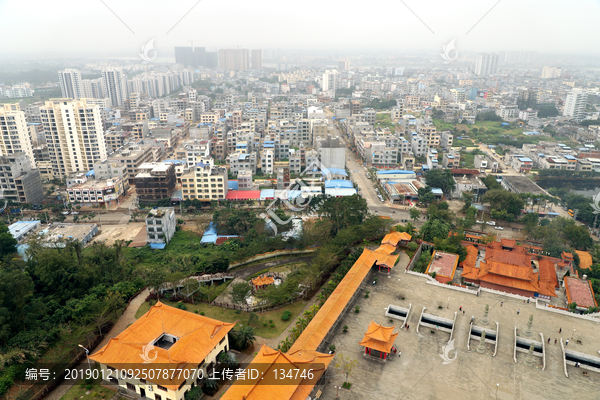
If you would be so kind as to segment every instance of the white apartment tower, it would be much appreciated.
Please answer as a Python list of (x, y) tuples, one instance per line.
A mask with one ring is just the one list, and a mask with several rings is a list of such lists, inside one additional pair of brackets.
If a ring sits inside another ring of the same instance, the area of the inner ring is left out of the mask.
[(66, 69), (58, 72), (59, 76), (59, 81), (63, 98), (77, 99), (85, 97), (85, 96), (82, 84), (81, 74), (79, 70), (73, 69)]
[(322, 91), (335, 90), (337, 89), (337, 85), (338, 71), (334, 70), (326, 70), (324, 74), (323, 73), (322, 87)]
[(115, 107), (124, 105), (124, 102), (127, 98), (127, 83), (126, 74), (124, 74), (122, 69), (118, 68), (110, 68), (102, 71), (102, 76), (104, 88), (104, 92), (108, 98), (110, 98), (112, 106)]
[(54, 176), (63, 177), (73, 172), (86, 172), (92, 169), (95, 163), (107, 158), (107, 153), (101, 119), (100, 106), (89, 104), (86, 99), (75, 100), (67, 99), (50, 99), (41, 110), (42, 122), (52, 165)]
[(541, 74), (541, 79), (546, 79), (559, 78), (561, 74), (561, 68), (559, 67), (555, 68), (555, 67), (544, 66), (544, 67)]
[(474, 71), (476, 75), (481, 76), (493, 75), (497, 72), (498, 54), (492, 53), (482, 53), (477, 55), (476, 60), (475, 71)]
[(32, 142), (24, 111), (21, 111), (18, 104), (0, 104), (0, 156), (5, 156), (16, 153), (22, 152), (27, 155), (32, 167), (37, 167), (34, 159)]
[(584, 89), (580, 88), (574, 88), (567, 96), (563, 112), (563, 115), (574, 119), (579, 121), (583, 119), (587, 103), (587, 99), (588, 95)]

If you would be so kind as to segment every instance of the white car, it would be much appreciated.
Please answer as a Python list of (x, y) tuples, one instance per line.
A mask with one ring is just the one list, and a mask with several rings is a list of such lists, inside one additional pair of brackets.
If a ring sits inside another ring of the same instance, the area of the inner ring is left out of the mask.
[(491, 226), (495, 226), (496, 225), (495, 221), (489, 221), (485, 223), (489, 225)]
[(69, 211), (63, 211), (62, 214), (65, 215), (69, 215)]
[(485, 222), (477, 220), (476, 223), (478, 224), (482, 224)]
[(77, 215), (80, 213), (76, 211), (73, 211), (72, 210), (71, 215)]
[(499, 226), (497, 226), (493, 229), (499, 230), (503, 230), (503, 227)]

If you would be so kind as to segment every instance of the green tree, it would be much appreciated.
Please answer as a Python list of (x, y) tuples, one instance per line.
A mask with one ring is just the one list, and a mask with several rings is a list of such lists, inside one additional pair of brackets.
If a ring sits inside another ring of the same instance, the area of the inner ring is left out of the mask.
[(241, 305), (245, 303), (245, 300), (248, 294), (252, 290), (251, 285), (247, 282), (238, 282), (240, 283), (235, 283), (231, 285), (231, 298), (233, 303), (237, 305)]
[(421, 215), (421, 212), (416, 208), (413, 207), (409, 209), (409, 214), (411, 219), (416, 222), (417, 221), (418, 221)]
[(329, 197), (324, 200), (318, 211), (320, 217), (328, 219), (332, 225), (332, 235), (337, 234), (340, 230), (349, 226), (356, 226), (362, 224), (369, 213), (366, 200), (357, 195), (342, 197)]
[(195, 386), (185, 393), (185, 400), (200, 400), (203, 394), (201, 387), (197, 386)]
[(15, 253), (17, 250), (17, 246), (18, 242), (12, 235), (9, 231), (8, 227), (4, 223), (0, 222), (0, 257), (4, 257), (5, 255)]
[(435, 238), (447, 238), (450, 231), (450, 225), (441, 221), (442, 220), (434, 219), (426, 222), (421, 228), (419, 232), (423, 240), (428, 242), (433, 243)]
[(232, 335), (234, 340), (241, 350), (243, 350), (254, 343), (256, 340), (254, 329), (253, 327), (246, 325), (238, 328), (232, 331)]
[(425, 177), (427, 185), (433, 188), (438, 188), (442, 190), (445, 194), (449, 194), (455, 189), (456, 185), (452, 175), (452, 171), (449, 169), (432, 169), (426, 173)]

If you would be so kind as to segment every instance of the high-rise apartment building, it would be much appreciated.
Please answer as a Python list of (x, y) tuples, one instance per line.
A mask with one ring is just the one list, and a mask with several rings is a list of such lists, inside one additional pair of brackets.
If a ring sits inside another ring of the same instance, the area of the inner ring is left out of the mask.
[(493, 75), (497, 72), (498, 54), (494, 53), (482, 53), (477, 55), (476, 60), (475, 71), (474, 71), (476, 75), (481, 76)]
[(126, 75), (121, 68), (110, 68), (102, 71), (102, 76), (104, 88), (104, 92), (110, 100), (113, 107), (123, 106), (125, 101), (128, 97), (127, 90), (127, 82)]
[(347, 59), (343, 59), (338, 61), (338, 70), (341, 71), (348, 71), (349, 69), (349, 60)]
[(251, 51), (252, 65), (252, 69), (262, 69), (262, 50), (259, 49), (255, 49)]
[(588, 95), (584, 89), (580, 88), (574, 88), (567, 96), (563, 112), (564, 116), (570, 117), (578, 121), (583, 119), (587, 103), (587, 99)]
[(560, 67), (555, 68), (555, 67), (544, 66), (543, 71), (542, 69), (541, 79), (548, 79), (557, 78), (561, 76), (562, 71)]
[(33, 169), (28, 157), (24, 152), (17, 152), (6, 156), (0, 156), (0, 190), (3, 200), (9, 200), (22, 203), (40, 203), (43, 199), (43, 189), (39, 170)]
[(63, 98), (67, 98), (74, 99), (85, 97), (83, 90), (81, 75), (80, 71), (75, 69), (66, 69), (58, 72), (59, 78), (59, 82)]
[(326, 70), (323, 75), (322, 84), (322, 90), (325, 91), (332, 90), (336, 90), (337, 88), (338, 76), (338, 71), (334, 70)]
[(35, 169), (36, 163), (34, 158), (32, 141), (26, 119), (25, 112), (20, 110), (19, 104), (0, 104), (0, 156), (4, 156), (19, 152), (23, 152), (28, 156), (31, 166)]
[(216, 52), (207, 52), (204, 47), (175, 47), (175, 53), (176, 63), (182, 64), (185, 67), (191, 67), (195, 68), (199, 67), (216, 68), (218, 65), (218, 56)]
[(246, 49), (219, 49), (219, 67), (226, 70), (247, 70), (249, 67), (249, 51)]
[(69, 99), (50, 99), (41, 110), (42, 121), (45, 136), (55, 177), (63, 177), (74, 172), (86, 172), (93, 169), (94, 163), (107, 158), (106, 147), (99, 106), (89, 104), (86, 99), (73, 100)]

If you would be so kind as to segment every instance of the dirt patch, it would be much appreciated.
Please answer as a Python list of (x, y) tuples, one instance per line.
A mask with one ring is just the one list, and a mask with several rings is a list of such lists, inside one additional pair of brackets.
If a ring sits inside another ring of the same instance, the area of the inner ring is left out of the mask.
[(111, 225), (104, 225), (100, 230), (100, 234), (93, 238), (89, 243), (98, 242), (105, 242), (105, 244), (109, 246), (115, 243), (115, 241), (120, 240), (128, 241), (133, 240), (140, 231), (145, 228), (145, 223), (141, 222), (134, 223)]

